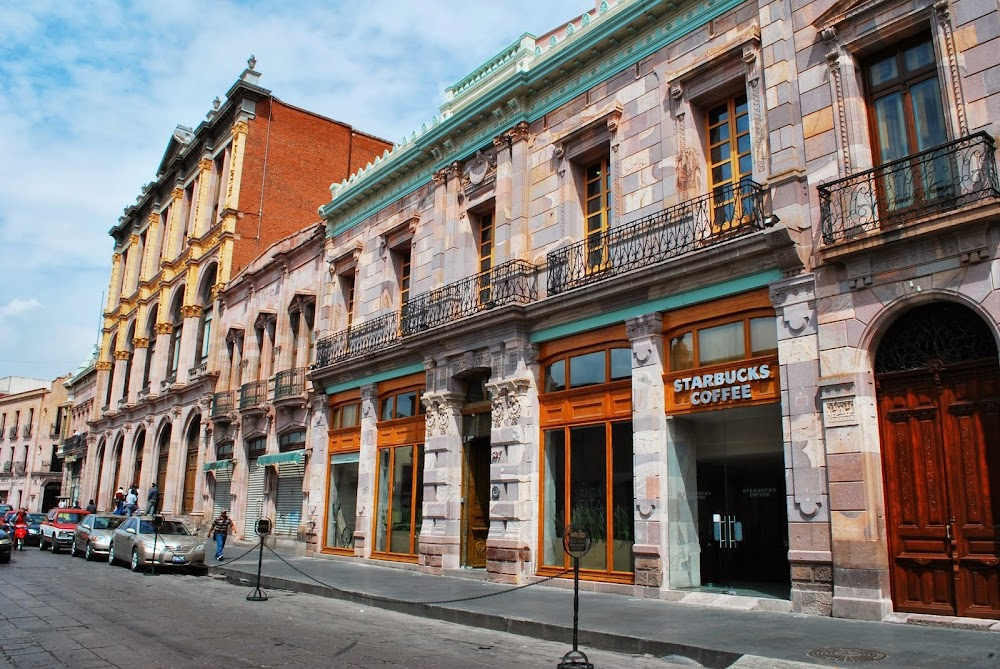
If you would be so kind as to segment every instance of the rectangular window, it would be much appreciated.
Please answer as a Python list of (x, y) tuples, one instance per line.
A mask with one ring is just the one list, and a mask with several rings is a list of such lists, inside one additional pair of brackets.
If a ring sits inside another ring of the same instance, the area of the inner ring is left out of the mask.
[(284, 452), (298, 450), (305, 448), (306, 436), (306, 432), (301, 430), (285, 434), (279, 437), (279, 451)]
[(478, 267), (479, 277), (478, 281), (479, 299), (480, 304), (488, 304), (492, 299), (491, 283), (492, 279), (491, 271), (493, 266), (494, 232), (494, 212), (491, 211), (480, 216), (478, 228), (478, 247), (479, 263)]
[[(864, 70), (870, 109), (875, 163), (881, 165), (913, 155), (947, 142), (947, 133), (933, 43), (928, 35), (899, 44), (869, 60)], [(932, 156), (895, 166), (876, 182), (880, 207), (890, 210), (902, 209), (929, 200), (953, 196), (957, 169), (949, 156)]]
[(602, 350), (591, 353), (570, 357), (570, 387), (575, 388), (592, 385), (601, 384), (606, 381), (606, 373), (605, 369), (606, 357), (606, 352)]
[(745, 357), (744, 325), (742, 320), (709, 328), (705, 328), (698, 331), (699, 352), (699, 363), (704, 366), (740, 360)]
[(745, 208), (750, 202), (740, 188), (741, 183), (752, 178), (752, 164), (749, 111), (747, 96), (743, 94), (730, 99), (708, 110), (708, 134), (710, 191), (712, 195), (712, 224), (714, 233), (725, 232), (737, 227), (746, 213)]
[(411, 270), (411, 254), (408, 248), (404, 250), (394, 252), (398, 280), (398, 284), (400, 299), (400, 306), (405, 305), (409, 302), (410, 294)]
[(331, 418), (330, 429), (341, 429), (359, 426), (360, 412), (360, 403), (353, 403), (334, 407), (331, 411)]
[(338, 275), (341, 288), (341, 296), (343, 301), (346, 321), (346, 327), (350, 327), (354, 321), (355, 303), (355, 281), (353, 275)]
[(752, 356), (776, 355), (778, 350), (777, 337), (777, 329), (774, 318), (763, 318), (750, 318), (751, 352)]
[(585, 197), (584, 208), (587, 257), (587, 267), (589, 271), (597, 271), (604, 268), (607, 262), (608, 243), (607, 234), (613, 214), (613, 203), (609, 160), (606, 156), (584, 167), (584, 177)]

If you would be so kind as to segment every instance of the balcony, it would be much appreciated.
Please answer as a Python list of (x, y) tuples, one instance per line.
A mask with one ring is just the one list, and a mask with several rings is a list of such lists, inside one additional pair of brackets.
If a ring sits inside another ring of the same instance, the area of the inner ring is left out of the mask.
[(117, 407), (119, 412), (120, 412), (129, 407), (130, 405), (127, 397), (122, 397), (124, 398), (119, 399), (117, 403)]
[(548, 294), (554, 295), (663, 262), (700, 249), (763, 230), (771, 221), (765, 210), (767, 190), (747, 179), (734, 186), (729, 186), (714, 193), (683, 202), (629, 224), (619, 226), (548, 254)]
[(224, 391), (213, 394), (210, 417), (213, 419), (225, 419), (234, 411), (234, 391)]
[(399, 341), (398, 314), (393, 312), (360, 323), (318, 340), (316, 344), (316, 368), (322, 368), (340, 361), (381, 350)]
[(257, 410), (262, 410), (267, 400), (267, 380), (243, 384), (240, 389), (239, 402), (239, 407), (240, 411), (245, 412)]
[(176, 382), (176, 372), (170, 375), (161, 381), (160, 387), (162, 392), (168, 391)]
[(14, 475), (20, 476), (25, 474), (25, 463), (21, 462), (14, 462), (13, 467)]
[(12, 469), (12, 465), (13, 465), (12, 461), (3, 461), (2, 474), (10, 474)]
[(148, 400), (150, 396), (151, 390), (150, 384), (147, 384), (138, 391), (137, 396), (137, 404), (141, 404)]
[(189, 369), (189, 383), (207, 374), (207, 359), (199, 364)]
[(59, 436), (59, 432), (58, 427), (54, 424), (50, 425), (50, 430), (49, 435), (50, 439), (55, 439)]
[(997, 178), (994, 139), (984, 131), (942, 145), (818, 187), (823, 244), (827, 246), (848, 242), (890, 231), (898, 233), (918, 227), (921, 219), (953, 211), (971, 204), (1000, 199), (1000, 185)]
[(274, 401), (277, 402), (282, 399), (301, 398), (305, 391), (305, 368), (298, 368), (296, 369), (286, 370), (279, 372), (275, 375), (274, 396)]
[(24, 427), (22, 434), (23, 438), (30, 438), (32, 433), (32, 426), (29, 424)]
[(535, 266), (523, 260), (514, 260), (502, 264), (490, 270), (416, 296), (403, 305), (400, 315), (400, 333), (405, 337), (509, 304), (527, 304), (537, 299), (536, 270)]

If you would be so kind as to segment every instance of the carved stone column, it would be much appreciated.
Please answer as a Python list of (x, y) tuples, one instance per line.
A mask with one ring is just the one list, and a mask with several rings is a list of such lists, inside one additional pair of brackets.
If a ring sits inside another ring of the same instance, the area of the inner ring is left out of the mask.
[(168, 365), (168, 361), (170, 338), (173, 331), (173, 324), (161, 322), (155, 325), (156, 340), (155, 356), (150, 365), (150, 383), (151, 393), (155, 394), (161, 392), (160, 384), (166, 377), (166, 373)]
[(355, 557), (370, 557), (374, 542), (371, 533), (374, 514), (377, 445), (378, 391), (377, 383), (361, 387), (361, 440), (359, 458), (359, 475), (357, 497), (357, 513), (354, 536)]
[(420, 563), (436, 574), (445, 569), (456, 569), (460, 566), (461, 554), (462, 483), (463, 457), (460, 410), (465, 397), (457, 392), (428, 390), (421, 398), (426, 410), (426, 427), (424, 451), (422, 525), (420, 535)]
[(538, 392), (535, 383), (537, 350), (525, 336), (509, 338), (495, 357), (491, 381), (486, 385), (492, 399), (490, 528), (487, 544), (487, 570), (490, 581), (506, 583), (520, 583), (533, 572), (532, 547), (537, 539), (537, 498), (533, 492), (538, 489), (539, 415)]
[(187, 383), (189, 376), (189, 371), (194, 364), (196, 349), (202, 344), (198, 340), (199, 324), (203, 311), (202, 307), (195, 305), (184, 305), (181, 310), (183, 320), (182, 333), (179, 344), (180, 348), (179, 361), (177, 371), (177, 382), (181, 384)]
[(527, 259), (531, 248), (528, 207), (530, 199), (530, 171), (528, 159), (529, 151), (529, 125), (523, 121), (506, 133), (509, 144), (509, 166), (510, 174), (509, 185), (510, 193), (508, 221), (509, 221), (507, 259)]
[(662, 378), (664, 369), (661, 314), (655, 313), (631, 319), (626, 322), (626, 332), (632, 344), (632, 389), (634, 448), (634, 530), (635, 582), (637, 593), (641, 596), (644, 592), (655, 591), (666, 585), (664, 559), (671, 544), (668, 540), (668, 532), (674, 519), (679, 523), (690, 522), (685, 506), (675, 509), (673, 504), (675, 500), (668, 498), (669, 467), (664, 438), (666, 433), (665, 396)]

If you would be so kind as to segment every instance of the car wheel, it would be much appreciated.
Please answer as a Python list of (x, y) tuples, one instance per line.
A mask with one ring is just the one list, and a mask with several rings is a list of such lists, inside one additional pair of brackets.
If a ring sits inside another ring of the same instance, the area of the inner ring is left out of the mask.
[(90, 561), (94, 558), (91, 545), (88, 540), (88, 542), (85, 547), (84, 552), (84, 558), (86, 561)]
[(39, 549), (42, 551), (46, 550), (45, 537), (42, 535), (39, 540)]
[(76, 542), (75, 537), (71, 544), (69, 551), (69, 555), (72, 557), (76, 557), (78, 554), (76, 546)]
[(115, 551), (113, 542), (112, 542), (109, 549), (108, 558), (108, 565), (115, 565)]
[(137, 572), (140, 571), (141, 565), (139, 559), (139, 555), (137, 549), (133, 548), (131, 555), (131, 563), (130, 567), (133, 572)]
[(3, 555), (0, 559), (0, 563), (5, 564), (10, 562), (11, 558), (12, 557), (8, 554), (9, 555)]
[(54, 554), (60, 552), (59, 545), (57, 540), (53, 539), (51, 546), (51, 552)]

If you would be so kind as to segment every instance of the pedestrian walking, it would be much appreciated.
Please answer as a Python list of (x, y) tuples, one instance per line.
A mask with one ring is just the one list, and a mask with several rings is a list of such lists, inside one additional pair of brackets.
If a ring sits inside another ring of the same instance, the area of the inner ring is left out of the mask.
[(145, 513), (147, 515), (155, 515), (158, 503), (159, 491), (156, 482), (152, 482), (147, 497), (147, 505)]
[(227, 511), (223, 510), (218, 518), (214, 520), (210, 532), (210, 538), (214, 537), (216, 544), (216, 551), (215, 558), (219, 561), (223, 560), (223, 553), (228, 533), (231, 529), (235, 529), (233, 522), (228, 516)]

